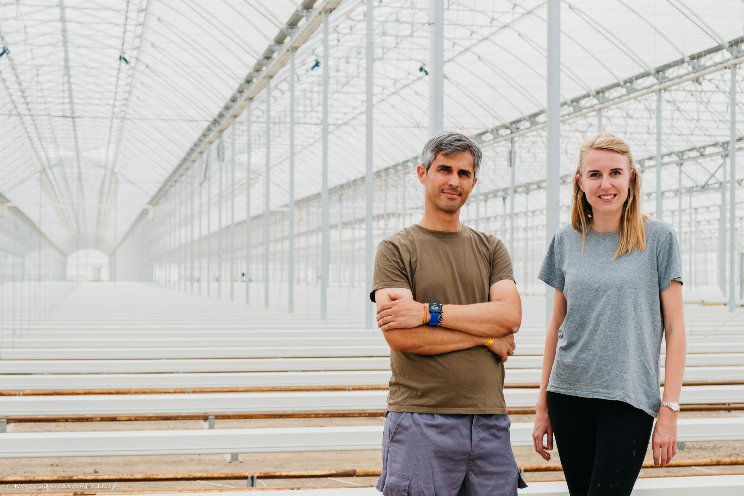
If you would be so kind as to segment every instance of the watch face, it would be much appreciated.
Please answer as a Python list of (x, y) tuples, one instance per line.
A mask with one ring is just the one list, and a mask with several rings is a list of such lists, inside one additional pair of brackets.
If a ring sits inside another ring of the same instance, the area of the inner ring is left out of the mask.
[(440, 313), (442, 308), (442, 306), (441, 304), (436, 302), (432, 302), (429, 307), (429, 311), (433, 313)]

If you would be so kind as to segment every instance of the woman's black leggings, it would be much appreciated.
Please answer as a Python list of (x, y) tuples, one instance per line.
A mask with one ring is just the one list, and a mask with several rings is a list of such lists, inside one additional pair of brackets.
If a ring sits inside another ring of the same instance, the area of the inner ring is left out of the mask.
[(640, 471), (648, 447), (653, 421), (652, 416), (624, 402), (580, 397), (548, 392), (547, 396), (549, 415), (569, 491), (571, 496), (629, 496)]

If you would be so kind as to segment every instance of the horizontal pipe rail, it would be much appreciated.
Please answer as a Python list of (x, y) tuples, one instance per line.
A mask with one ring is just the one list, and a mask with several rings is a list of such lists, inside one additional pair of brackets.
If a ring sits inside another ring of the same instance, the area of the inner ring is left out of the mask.
[[(143, 394), (189, 392), (238, 392), (267, 391), (277, 388), (285, 390), (327, 390), (371, 388), (386, 389), (390, 376), (389, 368), (385, 367), (380, 370), (314, 371), (233, 372), (122, 374), (0, 374), (0, 396), (34, 395), (99, 394)], [(744, 384), (744, 367), (687, 367), (684, 385), (727, 385)], [(541, 370), (512, 368), (507, 361), (507, 370), (505, 378), (505, 387), (520, 387), (525, 388), (538, 387)], [(665, 374), (662, 368), (661, 377)]]
[[(34, 416), (70, 416), (75, 415), (98, 416), (133, 415), (205, 414), (275, 412), (382, 410), (386, 408), (387, 390), (370, 390), (366, 391), (327, 391), (181, 394), (107, 395), (63, 396), (10, 396), (0, 397), (0, 411), (3, 417)], [(682, 388), (681, 404), (744, 404), (744, 386), (686, 386)], [(537, 389), (507, 388), (505, 392), (506, 403), (512, 408), (534, 408), (537, 397)]]
[[(186, 421), (191, 420), (208, 421), (210, 417), (216, 420), (299, 419), (320, 418), (324, 419), (341, 418), (368, 418), (381, 417), (385, 416), (386, 408), (372, 410), (340, 410), (277, 412), (250, 412), (203, 414), (178, 414), (160, 415), (154, 414), (142, 415), (89, 415), (85, 414), (61, 416), (55, 415), (7, 416), (0, 418), (9, 424), (63, 422), (117, 422), (140, 421)], [(691, 404), (681, 405), (681, 411), (686, 412), (721, 412), (744, 411), (744, 403), (740, 404), (727, 403), (718, 405), (702, 404)], [(534, 407), (508, 407), (506, 412), (510, 415), (532, 415), (536, 413)]]
[[(58, 475), (0, 476), (0, 484), (43, 483), (86, 482), (147, 482), (170, 481), (215, 480), (238, 480), (253, 477), (260, 479), (303, 479), (341, 477), (379, 477), (381, 471), (377, 468), (354, 468), (350, 469), (274, 471), (241, 471), (217, 472), (162, 473)], [(666, 465), (667, 468), (713, 467), (744, 466), (744, 457), (714, 458), (673, 460)], [(535, 472), (559, 472), (563, 470), (561, 464), (534, 464), (520, 466), (523, 472), (531, 473)], [(650, 462), (644, 462), (643, 469), (659, 469)]]
[[(379, 357), (347, 357), (229, 358), (125, 358), (116, 360), (96, 359), (38, 359), (32, 360), (0, 359), (0, 375), (40, 374), (90, 374), (111, 373), (115, 374), (152, 373), (262, 372), (382, 370), (389, 370), (389, 356)], [(719, 353), (717, 354), (691, 354), (687, 356), (686, 364), (689, 369), (695, 367), (744, 367), (744, 354), (734, 353)], [(508, 369), (539, 369), (542, 365), (542, 358), (538, 356), (517, 356), (510, 357), (506, 365)]]
[[(244, 429), (179, 430), (54, 432), (6, 433), (0, 434), (3, 448), (0, 452), (0, 458), (39, 457), (126, 456), (271, 452), (299, 452), (365, 450), (377, 450), (381, 447), (383, 428), (376, 426), (311, 427)], [(678, 438), (679, 442), (704, 441), (744, 441), (744, 418), (695, 418), (678, 420)], [(532, 423), (513, 423), (510, 429), (512, 446), (532, 446)]]

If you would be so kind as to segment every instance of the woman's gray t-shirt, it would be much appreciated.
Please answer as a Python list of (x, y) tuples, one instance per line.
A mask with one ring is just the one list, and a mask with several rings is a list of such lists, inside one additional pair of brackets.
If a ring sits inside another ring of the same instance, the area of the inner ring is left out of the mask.
[(556, 354), (548, 385), (548, 391), (583, 397), (623, 401), (654, 416), (658, 414), (660, 402), (659, 379), (659, 362), (663, 328), (660, 294), (675, 280), (682, 282), (679, 248), (673, 228), (667, 224), (649, 219), (645, 221), (648, 247), (643, 252), (635, 251), (614, 259), (619, 241), (619, 231), (602, 234), (589, 229), (584, 240), (581, 233), (567, 224), (555, 234), (545, 257), (538, 277), (550, 286), (563, 292), (567, 303), (567, 312), (563, 323), (559, 328)]

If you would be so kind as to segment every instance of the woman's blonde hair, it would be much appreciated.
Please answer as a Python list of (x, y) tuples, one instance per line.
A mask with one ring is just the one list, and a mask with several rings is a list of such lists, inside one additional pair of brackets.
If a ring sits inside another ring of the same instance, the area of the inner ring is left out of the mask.
[(628, 159), (628, 163), (630, 174), (630, 183), (628, 197), (624, 204), (621, 218), (620, 241), (614, 258), (620, 257), (635, 250), (642, 251), (646, 250), (646, 234), (644, 222), (647, 217), (640, 212), (640, 176), (637, 171), (636, 166), (629, 147), (621, 138), (609, 133), (603, 133), (584, 141), (580, 147), (578, 166), (574, 177), (571, 219), (573, 229), (580, 230), (585, 237), (592, 217), (592, 208), (580, 186), (583, 159), (589, 151), (595, 149), (608, 150), (624, 156)]

